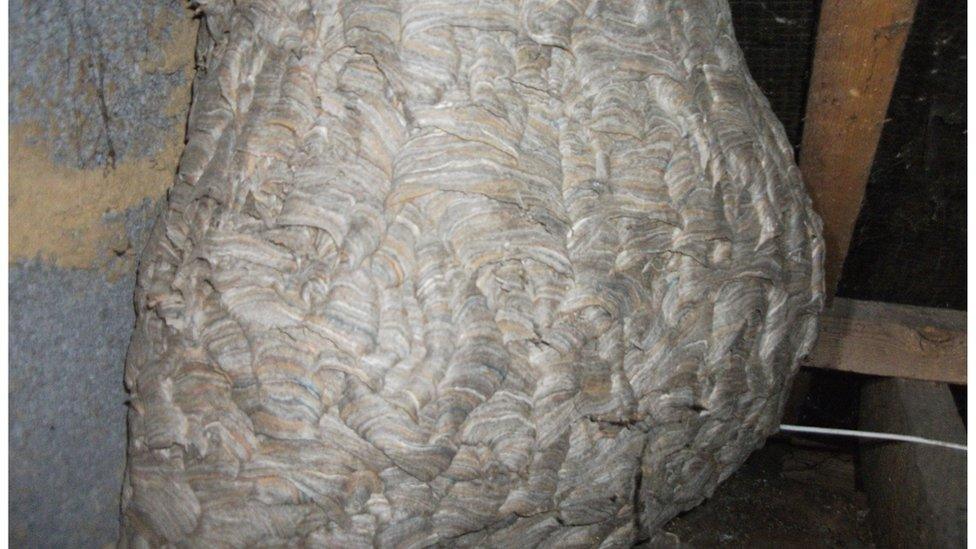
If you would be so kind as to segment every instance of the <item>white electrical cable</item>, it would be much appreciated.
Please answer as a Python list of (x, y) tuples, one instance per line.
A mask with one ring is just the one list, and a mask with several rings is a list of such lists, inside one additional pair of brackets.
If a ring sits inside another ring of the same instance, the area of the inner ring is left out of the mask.
[(926, 445), (938, 446), (963, 451), (967, 451), (967, 446), (965, 445), (929, 439), (921, 437), (898, 434), (866, 431), (826, 428), (781, 424), (780, 431), (854, 437), (916, 443)]

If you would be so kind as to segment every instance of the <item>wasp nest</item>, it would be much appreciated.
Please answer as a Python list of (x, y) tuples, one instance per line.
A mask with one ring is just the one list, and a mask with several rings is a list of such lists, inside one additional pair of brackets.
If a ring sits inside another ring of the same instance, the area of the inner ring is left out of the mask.
[(129, 460), (123, 496), (123, 543), (145, 545), (386, 547), (469, 546), (623, 547), (654, 536), (668, 519), (700, 502), (775, 430), (796, 362), (811, 346), (822, 301), (820, 222), (811, 210), (785, 134), (745, 67), (724, 0), (246, 0), (204, 3), (188, 139), (177, 181), (142, 262), (136, 299), (139, 314), (125, 377), (131, 393)]

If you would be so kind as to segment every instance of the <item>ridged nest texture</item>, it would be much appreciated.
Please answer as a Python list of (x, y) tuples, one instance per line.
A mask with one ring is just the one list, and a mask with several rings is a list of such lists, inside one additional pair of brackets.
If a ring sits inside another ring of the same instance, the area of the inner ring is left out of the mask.
[(464, 546), (621, 547), (654, 536), (668, 519), (702, 501), (775, 429), (797, 361), (811, 347), (822, 302), (822, 237), (781, 126), (746, 70), (724, 0), (348, 0), (205, 2), (188, 138), (176, 183), (141, 264), (136, 300), (138, 319), (125, 374), (131, 396), (129, 458), (123, 497), (123, 545), (390, 547)]

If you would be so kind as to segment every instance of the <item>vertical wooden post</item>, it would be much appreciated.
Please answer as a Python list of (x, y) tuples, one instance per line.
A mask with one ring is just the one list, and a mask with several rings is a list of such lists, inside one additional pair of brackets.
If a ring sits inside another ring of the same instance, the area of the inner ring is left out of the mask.
[[(880, 443), (862, 440), (860, 456), (862, 466), (859, 471), (869, 503), (876, 540), (881, 547), (965, 547), (967, 539), (967, 453), (948, 449), (907, 443)], [(878, 379), (869, 381), (862, 386), (859, 419), (859, 429), (904, 434), (949, 442), (966, 444), (968, 432), (947, 384), (901, 379)]]
[(863, 198), (865, 188), (897, 74), (904, 45), (912, 23), (917, 0), (824, 0), (822, 4), (800, 156), (800, 166), (815, 208), (823, 219), (826, 244), (826, 280), (828, 297), (835, 292)]

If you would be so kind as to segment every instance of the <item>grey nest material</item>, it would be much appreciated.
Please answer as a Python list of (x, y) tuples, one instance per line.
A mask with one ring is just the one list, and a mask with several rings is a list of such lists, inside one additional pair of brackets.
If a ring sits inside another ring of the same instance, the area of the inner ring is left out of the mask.
[(775, 430), (798, 359), (811, 348), (822, 303), (822, 236), (781, 126), (747, 72), (724, 0), (484, 0), (248, 0), (204, 3), (188, 139), (175, 186), (141, 263), (136, 299), (138, 320), (127, 363), (126, 383), (132, 394), (128, 464), (123, 494), (123, 546), (465, 547), (624, 547), (655, 536), (668, 519), (700, 502)]

